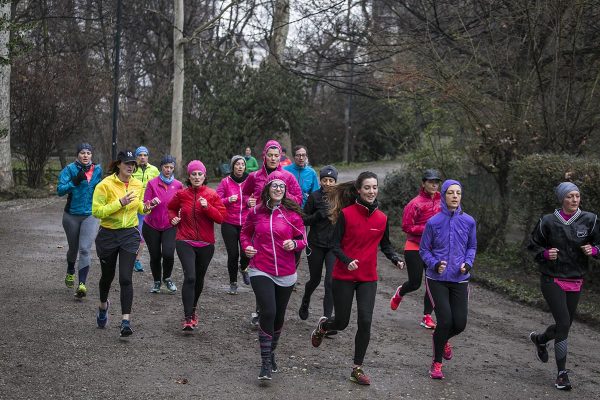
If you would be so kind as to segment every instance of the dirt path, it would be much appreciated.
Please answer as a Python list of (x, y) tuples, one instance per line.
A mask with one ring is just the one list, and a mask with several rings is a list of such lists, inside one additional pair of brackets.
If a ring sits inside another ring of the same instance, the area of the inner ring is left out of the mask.
[[(113, 285), (109, 327), (104, 330), (96, 329), (94, 317), (98, 298), (99, 265), (95, 256), (89, 278), (89, 297), (83, 301), (75, 301), (71, 291), (64, 287), (66, 241), (61, 225), (63, 200), (27, 201), (0, 208), (0, 252), (2, 259), (0, 286), (0, 399), (36, 399), (40, 398), (79, 399), (165, 398), (230, 399), (234, 397), (253, 399), (278, 398), (296, 399), (397, 398), (428, 399), (533, 399), (565, 397), (583, 399), (597, 398), (600, 379), (600, 348), (598, 332), (578, 323), (572, 327), (569, 363), (574, 389), (570, 394), (559, 393), (553, 386), (554, 372), (553, 362), (541, 365), (535, 358), (526, 334), (534, 329), (540, 329), (552, 320), (549, 314), (514, 303), (473, 284), (467, 331), (454, 340), (455, 357), (444, 366), (445, 381), (432, 381), (427, 374), (431, 356), (431, 333), (418, 326), (423, 291), (409, 295), (396, 313), (389, 310), (388, 301), (395, 287), (406, 278), (406, 272), (394, 270), (386, 259), (380, 259), (380, 280), (371, 341), (364, 368), (372, 376), (373, 386), (360, 387), (348, 381), (352, 360), (355, 319), (346, 331), (315, 349), (310, 346), (309, 336), (318, 317), (323, 292), (321, 287), (314, 294), (309, 321), (300, 321), (297, 312), (303, 288), (292, 295), (278, 355), (280, 371), (268, 386), (260, 386), (256, 378), (259, 370), (257, 335), (248, 322), (254, 303), (253, 293), (242, 285), (239, 296), (226, 295), (227, 277), (224, 248), (221, 241), (207, 275), (205, 290), (201, 297), (200, 328), (190, 337), (180, 333), (182, 310), (179, 296), (149, 294), (152, 279), (149, 271), (134, 274), (135, 289), (132, 322), (135, 333), (128, 342), (118, 339), (118, 285)], [(176, 260), (174, 278), (179, 287), (182, 281), (181, 267)], [(305, 261), (299, 273), (299, 282), (307, 282), (307, 269)], [(188, 384), (176, 383), (185, 378)]]

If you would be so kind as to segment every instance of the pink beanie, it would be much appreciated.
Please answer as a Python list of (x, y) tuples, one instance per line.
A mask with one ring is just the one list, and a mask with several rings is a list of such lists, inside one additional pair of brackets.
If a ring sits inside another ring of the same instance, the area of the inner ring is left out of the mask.
[(190, 174), (194, 171), (201, 171), (205, 176), (206, 174), (206, 168), (202, 162), (198, 160), (194, 160), (188, 163), (187, 169), (188, 175)]

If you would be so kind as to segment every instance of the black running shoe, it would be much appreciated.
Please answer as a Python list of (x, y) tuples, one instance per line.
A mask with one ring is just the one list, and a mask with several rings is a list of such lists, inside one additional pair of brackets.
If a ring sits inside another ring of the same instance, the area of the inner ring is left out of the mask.
[(132, 335), (133, 331), (130, 325), (130, 321), (128, 320), (123, 319), (121, 323), (121, 327), (120, 336), (123, 337), (127, 337)]
[(271, 380), (272, 378), (272, 372), (271, 365), (266, 364), (268, 363), (263, 363), (258, 378), (260, 380)]
[(547, 348), (547, 344), (540, 344), (538, 341), (538, 336), (537, 332), (533, 331), (535, 332), (531, 332), (529, 336), (530, 340), (534, 343), (536, 350), (536, 356), (538, 360), (544, 363), (547, 363), (549, 359), (548, 351)]
[(313, 347), (318, 347), (321, 345), (323, 338), (327, 331), (323, 328), (323, 324), (328, 321), (327, 317), (322, 316), (319, 320), (316, 328), (312, 331), (311, 336), (311, 342)]
[(568, 370), (566, 370), (558, 373), (555, 384), (555, 387), (560, 390), (571, 390), (572, 387), (568, 376)]
[(301, 306), (299, 310), (299, 316), (302, 320), (306, 320), (308, 318), (309, 314), (309, 302), (303, 299)]

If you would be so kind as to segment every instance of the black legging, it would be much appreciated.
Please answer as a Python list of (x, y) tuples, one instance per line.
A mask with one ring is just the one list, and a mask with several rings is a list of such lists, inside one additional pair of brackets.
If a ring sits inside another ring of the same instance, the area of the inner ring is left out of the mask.
[(241, 227), (226, 223), (222, 223), (221, 226), (221, 231), (227, 253), (227, 266), (229, 275), (230, 283), (234, 283), (237, 282), (238, 268), (238, 259), (241, 270), (245, 270), (249, 263), (249, 259), (241, 249), (240, 238)]
[(468, 309), (468, 282), (460, 283), (433, 280), (426, 279), (427, 290), (431, 296), (431, 301), (434, 307), (437, 323), (433, 336), (434, 348), (434, 361), (438, 362), (442, 362), (444, 350), (447, 341), (451, 338), (461, 333), (466, 328)]
[(332, 272), (336, 257), (331, 249), (312, 245), (307, 253), (311, 253), (307, 255), (310, 277), (309, 281), (306, 281), (303, 301), (310, 302), (310, 298), (315, 290), (319, 285), (321, 281), (323, 266), (325, 263), (325, 277), (324, 286), (325, 292), (323, 300), (323, 315), (330, 318), (332, 314), (333, 308), (332, 281)]
[(196, 307), (201, 293), (203, 289), (205, 275), (214, 253), (215, 248), (213, 244), (203, 247), (194, 247), (184, 241), (177, 240), (176, 243), (176, 251), (182, 265), (184, 276), (184, 281), (182, 287), (182, 300), (184, 307), (184, 313), (185, 317), (191, 317)]
[[(403, 283), (399, 294), (402, 296), (419, 289), (421, 285), (423, 273), (425, 266), (419, 254), (419, 250), (408, 250), (404, 252), (405, 262), (407, 267), (408, 281)], [(425, 290), (424, 297), (424, 309), (423, 314), (431, 314), (433, 310), (433, 306)]]
[(538, 336), (537, 341), (542, 344), (554, 339), (555, 355), (558, 371), (562, 371), (566, 369), (567, 347), (567, 341), (569, 330), (575, 315), (581, 291), (571, 291), (567, 292), (560, 288), (560, 286), (554, 282), (554, 278), (545, 275), (541, 275), (541, 291), (549, 307), (555, 321), (555, 324), (549, 326), (544, 333)]
[(323, 327), (326, 331), (335, 330), (342, 331), (348, 326), (350, 318), (354, 294), (356, 291), (357, 307), (357, 324), (358, 328), (355, 338), (355, 344), (354, 361), (355, 365), (362, 365), (370, 339), (372, 318), (377, 288), (377, 281), (367, 282), (355, 282), (332, 279), (332, 287), (335, 315), (333, 320), (328, 320)]
[(172, 227), (164, 231), (157, 230), (144, 223), (142, 229), (142, 233), (147, 246), (150, 257), (150, 265), (154, 281), (160, 281), (162, 271), (162, 280), (170, 278), (172, 273), (174, 262), (176, 228)]
[(260, 329), (265, 333), (271, 336), (276, 332), (282, 329), (284, 322), (286, 309), (294, 286), (285, 287), (276, 285), (273, 280), (265, 276), (252, 276), (251, 283), (256, 299), (257, 304), (260, 311), (259, 316), (259, 321)]
[(119, 274), (120, 298), (122, 314), (130, 314), (133, 300), (133, 290), (132, 279), (133, 269), (136, 258), (136, 254), (125, 250), (121, 248), (117, 248), (112, 253), (104, 254), (100, 257), (101, 275), (99, 282), (99, 290), (100, 302), (105, 303), (107, 300), (111, 285), (115, 275), (116, 270), (117, 258), (119, 261)]

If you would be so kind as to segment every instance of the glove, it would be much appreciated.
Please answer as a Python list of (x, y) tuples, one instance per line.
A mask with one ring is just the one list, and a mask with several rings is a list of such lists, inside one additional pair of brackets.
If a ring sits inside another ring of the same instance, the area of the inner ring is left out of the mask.
[(72, 181), (75, 186), (79, 186), (79, 185), (83, 180), (87, 180), (87, 178), (83, 169), (81, 169), (77, 172), (79, 173), (72, 179)]

